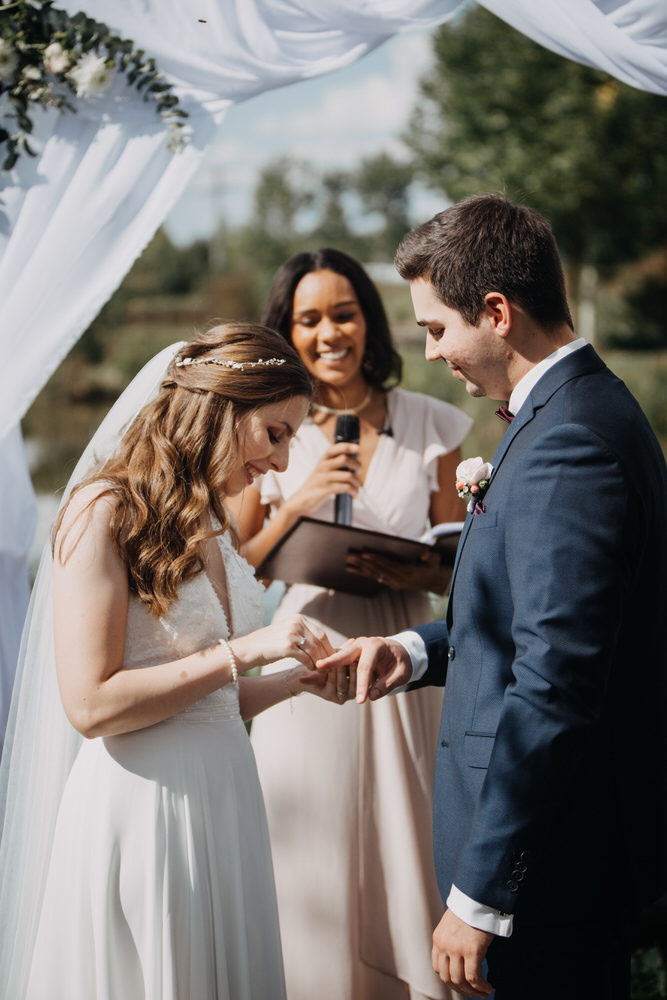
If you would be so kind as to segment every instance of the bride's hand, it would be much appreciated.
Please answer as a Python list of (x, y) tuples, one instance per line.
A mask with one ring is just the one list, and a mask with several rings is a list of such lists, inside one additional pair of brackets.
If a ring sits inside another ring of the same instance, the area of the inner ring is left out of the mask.
[(295, 693), (304, 690), (337, 704), (343, 704), (349, 700), (355, 700), (356, 692), (356, 663), (347, 667), (343, 667), (329, 672), (304, 670), (300, 668), (294, 668), (293, 677), (288, 678), (288, 687)]
[(302, 615), (296, 615), (290, 618), (272, 624), (241, 637), (235, 637), (233, 641), (234, 651), (238, 659), (240, 672), (244, 672), (254, 666), (262, 666), (287, 657), (295, 659), (310, 671), (315, 671), (315, 661), (330, 655), (335, 651), (326, 634), (317, 623)]

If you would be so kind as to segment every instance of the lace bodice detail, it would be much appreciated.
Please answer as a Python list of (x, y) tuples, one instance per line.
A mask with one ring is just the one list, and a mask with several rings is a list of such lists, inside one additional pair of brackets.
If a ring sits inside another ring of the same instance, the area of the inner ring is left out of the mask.
[[(264, 588), (255, 577), (253, 568), (234, 550), (229, 533), (217, 536), (226, 572), (231, 618), (230, 623), (207, 574), (202, 571), (181, 586), (179, 597), (160, 620), (151, 615), (134, 594), (130, 594), (127, 620), (123, 669), (129, 669), (155, 665), (183, 657), (215, 644), (220, 639), (246, 634), (261, 625)], [(229, 684), (179, 713), (173, 718), (197, 721), (239, 717), (238, 685)]]

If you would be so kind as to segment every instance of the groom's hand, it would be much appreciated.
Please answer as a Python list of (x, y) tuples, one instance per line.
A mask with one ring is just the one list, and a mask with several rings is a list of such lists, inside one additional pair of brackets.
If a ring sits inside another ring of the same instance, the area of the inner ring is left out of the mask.
[(488, 997), (494, 989), (482, 976), (482, 961), (495, 935), (472, 927), (463, 921), (450, 910), (446, 910), (440, 922), (433, 933), (432, 966), (446, 985), (459, 993), (473, 997)]
[(369, 698), (373, 701), (409, 682), (412, 676), (412, 664), (405, 648), (397, 640), (374, 637), (362, 637), (349, 640), (336, 653), (316, 662), (317, 669), (330, 670), (357, 663), (357, 684), (356, 697), (357, 703), (362, 704)]

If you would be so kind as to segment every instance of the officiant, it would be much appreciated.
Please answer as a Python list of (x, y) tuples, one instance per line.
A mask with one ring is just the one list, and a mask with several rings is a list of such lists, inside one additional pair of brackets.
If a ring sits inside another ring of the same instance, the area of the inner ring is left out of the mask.
[[(430, 967), (429, 927), (439, 908), (430, 841), (431, 783), (441, 698), (430, 691), (413, 699), (401, 696), (380, 706), (381, 713), (345, 704), (334, 721), (300, 699), (275, 710), (271, 724), (253, 723), (252, 738), (267, 808), (276, 876), (288, 993), (292, 1000), (358, 1000), (450, 997)], [(346, 254), (326, 249), (293, 257), (276, 274), (262, 319), (294, 345), (316, 383), (316, 398), (309, 415), (291, 444), (289, 472), (263, 476), (234, 503), (246, 557), (256, 564), (301, 515), (333, 522), (336, 494), (352, 496), (352, 525), (395, 535), (420, 536), (427, 524), (461, 519), (462, 507), (453, 487), (461, 443), (472, 421), (451, 404), (396, 387), (402, 371), (379, 293), (364, 269)], [(378, 596), (364, 597), (297, 583), (289, 587), (274, 617), (279, 620), (299, 609), (324, 626), (335, 646), (360, 629), (389, 633), (431, 613), (428, 591), (444, 592), (450, 573), (436, 556), (418, 566), (371, 561), (364, 570), (382, 583)], [(359, 443), (333, 442), (341, 415), (359, 418)], [(299, 770), (277, 765), (275, 747), (280, 745)], [(354, 700), (354, 691), (340, 691), (341, 700)]]

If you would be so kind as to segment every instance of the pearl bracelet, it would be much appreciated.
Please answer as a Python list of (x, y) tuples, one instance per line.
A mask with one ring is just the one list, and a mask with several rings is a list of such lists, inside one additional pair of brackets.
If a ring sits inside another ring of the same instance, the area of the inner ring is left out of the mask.
[(217, 643), (223, 646), (227, 654), (230, 663), (232, 675), (232, 684), (238, 684), (238, 667), (236, 658), (228, 641), (224, 638), (220, 638)]

